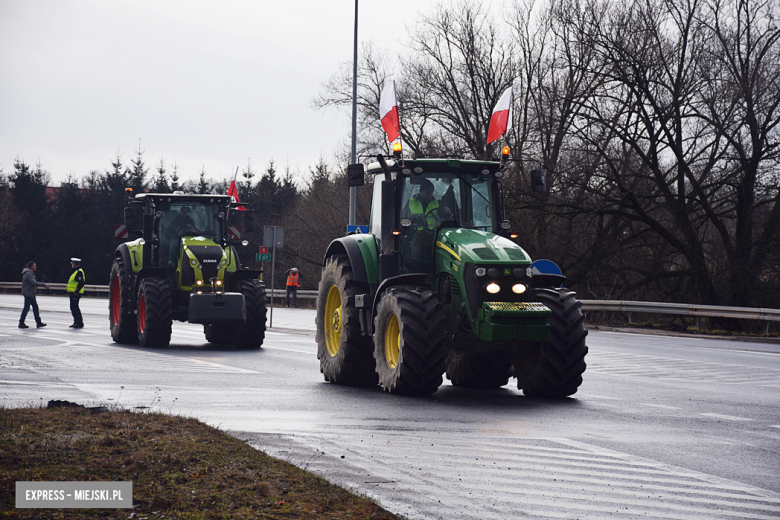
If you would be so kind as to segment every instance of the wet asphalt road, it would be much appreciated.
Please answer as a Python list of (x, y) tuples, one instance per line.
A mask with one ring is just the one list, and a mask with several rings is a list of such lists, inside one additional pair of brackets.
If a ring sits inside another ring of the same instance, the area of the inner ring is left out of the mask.
[(82, 299), (86, 329), (72, 330), (67, 298), (38, 297), (46, 329), (16, 329), (22, 298), (18, 295), (0, 295), (0, 406), (38, 405), (52, 399), (65, 399), (90, 406), (112, 404), (127, 408), (147, 408), (193, 417), (223, 429), (276, 456), (292, 462), (352, 490), (374, 498), (385, 507), (410, 519), (597, 518), (780, 518), (780, 345), (618, 332), (590, 331), (585, 382), (574, 398), (553, 401), (526, 398), (512, 385), (493, 391), (475, 391), (444, 385), (432, 397), (412, 398), (387, 395), (376, 389), (358, 389), (326, 384), (319, 372), (314, 335), (314, 311), (277, 309), (262, 351), (243, 352), (206, 344), (200, 326), (176, 323), (171, 347), (154, 351), (114, 344), (108, 332), (107, 300)]

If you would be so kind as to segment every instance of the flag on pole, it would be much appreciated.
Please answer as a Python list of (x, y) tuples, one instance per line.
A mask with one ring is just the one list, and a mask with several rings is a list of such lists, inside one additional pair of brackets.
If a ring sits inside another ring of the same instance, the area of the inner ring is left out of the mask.
[[(227, 191), (227, 195), (232, 196), (232, 203), (240, 203), (240, 200), (237, 188), (236, 181), (237, 176), (238, 172), (238, 168), (237, 166), (236, 171)], [(236, 209), (240, 211), (246, 211), (245, 207), (239, 205)]]
[(492, 112), (487, 139), (487, 145), (500, 138), (511, 128), (512, 121), (511, 112), (513, 87), (510, 86), (502, 95)]
[(394, 141), (400, 135), (400, 125), (395, 86), (395, 80), (389, 80), (386, 84), (381, 94), (380, 99), (379, 109), (381, 125), (388, 136), (390, 142)]

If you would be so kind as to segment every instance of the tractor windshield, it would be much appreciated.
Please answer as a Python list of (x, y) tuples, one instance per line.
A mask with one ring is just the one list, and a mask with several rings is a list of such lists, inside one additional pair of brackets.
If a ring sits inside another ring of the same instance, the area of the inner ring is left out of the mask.
[(441, 222), (448, 220), (454, 221), (458, 227), (491, 231), (493, 226), (490, 200), (489, 177), (467, 174), (459, 176), (453, 173), (437, 173), (428, 175), (412, 176), (405, 179), (402, 197), (401, 218), (409, 218), (413, 220), (413, 229), (436, 229)]
[(175, 201), (170, 203), (159, 204), (156, 208), (158, 234), (160, 238), (160, 245), (161, 263), (169, 263), (173, 265), (177, 264), (180, 245), (182, 237), (191, 236), (201, 236), (219, 244), (221, 235), (219, 214), (224, 208), (219, 204), (210, 204), (198, 201)]

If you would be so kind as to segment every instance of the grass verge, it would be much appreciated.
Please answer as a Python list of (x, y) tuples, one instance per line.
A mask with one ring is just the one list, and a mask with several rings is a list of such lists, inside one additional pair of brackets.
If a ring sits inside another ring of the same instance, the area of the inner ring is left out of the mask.
[[(228, 435), (197, 420), (161, 414), (120, 411), (93, 413), (83, 408), (23, 408), (0, 410), (0, 517), (26, 519), (58, 518), (69, 519), (113, 518), (138, 520), (171, 518), (194, 519), (399, 519), (370, 500), (356, 495), (283, 461), (271, 457)], [(15, 485), (16, 481), (133, 481), (133, 509), (15, 509)]]

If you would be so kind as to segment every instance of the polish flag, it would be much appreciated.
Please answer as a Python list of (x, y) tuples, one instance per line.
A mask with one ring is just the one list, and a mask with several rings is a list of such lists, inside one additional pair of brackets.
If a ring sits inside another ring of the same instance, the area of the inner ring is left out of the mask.
[(511, 115), (512, 97), (513, 87), (510, 86), (502, 95), (492, 112), (487, 139), (487, 145), (500, 138), (511, 128), (512, 120)]
[(380, 99), (379, 109), (381, 125), (386, 133), (390, 142), (392, 142), (400, 135), (400, 125), (395, 86), (395, 81), (390, 79), (386, 84), (381, 94)]
[[(227, 195), (232, 196), (232, 203), (239, 203), (240, 200), (236, 184), (236, 180), (238, 172), (238, 168), (237, 166), (236, 171), (227, 191)], [(239, 205), (236, 209), (240, 211), (246, 211), (245, 207)]]

